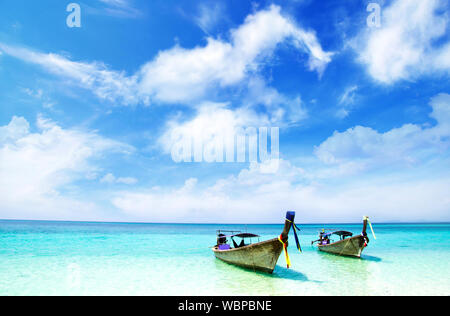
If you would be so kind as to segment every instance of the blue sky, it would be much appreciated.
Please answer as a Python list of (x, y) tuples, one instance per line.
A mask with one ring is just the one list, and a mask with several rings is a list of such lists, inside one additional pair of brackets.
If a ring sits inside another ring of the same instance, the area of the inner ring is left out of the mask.
[[(68, 1), (52, 0), (35, 1), (15, 0), (0, 3), (0, 219), (25, 219), (170, 222), (279, 222), (286, 210), (297, 210), (299, 222), (359, 222), (363, 215), (370, 215), (374, 221), (450, 221), (450, 83), (449, 2), (444, 0), (340, 1), (171, 1), (103, 0), (77, 1), (81, 9), (81, 28), (69, 28), (66, 23)], [(262, 163), (175, 163), (171, 156), (174, 132), (190, 137), (210, 137), (230, 127), (280, 127), (280, 162), (276, 172), (266, 172)], [(369, 27), (367, 7), (370, 2), (379, 3), (381, 10), (381, 27)]]

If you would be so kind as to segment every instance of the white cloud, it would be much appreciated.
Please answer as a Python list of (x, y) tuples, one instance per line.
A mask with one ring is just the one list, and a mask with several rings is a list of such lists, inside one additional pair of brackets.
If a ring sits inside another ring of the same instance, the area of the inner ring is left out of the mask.
[(344, 92), (340, 98), (338, 104), (338, 109), (336, 113), (336, 116), (341, 119), (346, 117), (349, 115), (351, 108), (355, 102), (356, 94), (357, 89), (358, 91), (358, 86), (356, 85), (352, 85), (354, 86), (349, 86)]
[(428, 159), (434, 155), (444, 152), (450, 145), (449, 137), (450, 135), (450, 95), (446, 94), (440, 94), (432, 99), (430, 103), (433, 110), (430, 116), (438, 122), (434, 127), (424, 127), (413, 124), (407, 124), (399, 128), (393, 129), (384, 133), (381, 133), (369, 127), (357, 126), (341, 133), (337, 132), (315, 149), (315, 153), (320, 160), (326, 163), (335, 164), (342, 164), (350, 161), (360, 163), (367, 166), (375, 166), (381, 164), (403, 163), (412, 164)]
[(40, 99), (42, 98), (43, 94), (43, 90), (41, 89), (34, 90), (29, 88), (24, 89), (24, 91), (27, 95), (28, 95), (35, 98)]
[(290, 40), (297, 49), (309, 55), (309, 70), (317, 70), (320, 74), (331, 60), (331, 54), (323, 51), (314, 33), (306, 31), (296, 26), (294, 22), (282, 15), (278, 6), (272, 6), (268, 9), (260, 11), (247, 17), (243, 25), (236, 29), (231, 31), (231, 41), (227, 42), (209, 37), (206, 46), (189, 49), (185, 49), (178, 47), (160, 53), (157, 58), (143, 67), (141, 73), (143, 79), (140, 86), (140, 92), (152, 91), (155, 99), (163, 101), (174, 102), (196, 99), (204, 95), (209, 88), (218, 86), (223, 87), (235, 85), (243, 81), (250, 72), (257, 71), (264, 59), (270, 57), (278, 45), (285, 41)]
[(433, 98), (430, 103), (432, 107), (432, 113), (429, 115), (438, 122), (437, 126), (433, 127), (436, 134), (444, 137), (450, 135), (450, 95), (446, 93), (441, 93)]
[(243, 170), (237, 178), (233, 176), (220, 180), (214, 185), (205, 189), (197, 188), (198, 179), (188, 179), (183, 187), (172, 190), (164, 190), (159, 188), (141, 192), (120, 192), (113, 200), (113, 204), (128, 216), (142, 220), (147, 220), (159, 222), (240, 222), (246, 219), (250, 222), (269, 221), (274, 218), (274, 212), (280, 211), (280, 219), (284, 215), (279, 206), (273, 209), (273, 203), (262, 205), (262, 201), (267, 202), (267, 197), (257, 202), (262, 196), (271, 194), (275, 188), (281, 193), (284, 186), (290, 184), (283, 179), (292, 177), (293, 169), (285, 168), (277, 174), (281, 180), (271, 181), (274, 176), (261, 174), (256, 164), (249, 169)]
[[(422, 127), (411, 124), (383, 133), (363, 128), (356, 128), (333, 136), (318, 147), (318, 157), (331, 166), (317, 164), (300, 168), (282, 159), (277, 172), (268, 174), (262, 173), (259, 164), (252, 164), (237, 175), (219, 179), (212, 185), (206, 186), (196, 178), (188, 179), (182, 187), (169, 189), (159, 188), (126, 190), (112, 193), (111, 203), (121, 212), (115, 217), (125, 220), (167, 222), (282, 222), (285, 210), (296, 210), (299, 222), (325, 222), (360, 221), (362, 215), (372, 215), (374, 221), (426, 221), (449, 220), (450, 198), (448, 194), (450, 176), (443, 166), (447, 166), (450, 130), (450, 94), (440, 94), (431, 100), (432, 116), (437, 122), (433, 127)], [(91, 132), (63, 129), (51, 121), (39, 118), (37, 126), (40, 132), (32, 133), (28, 122), (22, 118), (14, 117), (9, 125), (0, 127), (0, 186), (2, 194), (0, 198), (1, 218), (104, 219), (105, 216), (93, 202), (78, 200), (64, 192), (63, 188), (77, 180), (98, 172), (96, 165), (91, 163), (92, 159), (114, 149), (129, 151), (128, 147), (103, 138)], [(235, 117), (233, 113), (217, 104), (217, 110), (206, 113), (205, 119), (192, 125), (206, 128), (213, 128), (207, 120), (208, 115), (218, 114), (225, 121), (243, 119), (242, 115)], [(402, 160), (412, 161), (411, 166), (395, 165), (395, 174), (382, 172), (393, 162)], [(377, 174), (368, 175), (360, 165), (361, 161), (377, 166)], [(101, 181), (115, 183), (119, 180), (112, 174), (107, 174)], [(436, 167), (443, 172), (428, 172)]]
[[(240, 128), (245, 128), (250, 127), (258, 129), (260, 127), (268, 127), (273, 125), (268, 116), (264, 114), (258, 114), (253, 110), (245, 108), (232, 109), (228, 108), (228, 104), (207, 102), (200, 105), (195, 117), (189, 120), (185, 121), (175, 118), (168, 122), (163, 133), (158, 141), (164, 152), (170, 154), (175, 150), (185, 149), (184, 144), (192, 144), (193, 150), (189, 157), (193, 157), (198, 150), (194, 148), (199, 148), (201, 155), (207, 147), (216, 148), (216, 146), (223, 148), (230, 144), (235, 144), (235, 137)], [(183, 148), (177, 148), (178, 145)]]
[(47, 96), (42, 89), (34, 89), (26, 88), (22, 90), (27, 94), (27, 95), (40, 101), (41, 103), (42, 101), (42, 106), (47, 109), (49, 109), (53, 108), (56, 104), (55, 102), (50, 99), (51, 98)]
[(46, 54), (37, 52), (24, 48), (14, 47), (6, 45), (0, 43), (0, 50), (11, 56), (21, 59), (27, 62), (36, 64), (42, 66), (48, 71), (63, 78), (70, 80), (79, 85), (94, 92), (99, 98), (122, 103), (123, 104), (135, 104), (139, 102), (149, 103), (147, 99), (142, 99), (137, 93), (136, 88), (137, 79), (133, 76), (128, 78), (124, 73), (112, 71), (107, 69), (106, 65), (99, 63), (74, 62), (62, 56), (55, 54)]
[(26, 120), (22, 117), (18, 117), (14, 116), (9, 124), (5, 126), (0, 126), (0, 142), (2, 143), (10, 141), (13, 141), (22, 137), (28, 134), (29, 132), (30, 127), (28, 121)]
[(100, 180), (101, 183), (112, 184), (123, 184), (130, 185), (135, 184), (139, 181), (135, 178), (131, 177), (122, 177), (116, 178), (112, 173), (108, 173), (101, 179)]
[(170, 190), (155, 189), (139, 192), (119, 192), (113, 200), (113, 204), (124, 212), (125, 216), (140, 221), (163, 222), (260, 223), (281, 223), (287, 210), (297, 210), (296, 222), (323, 222), (362, 221), (362, 215), (371, 215), (374, 221), (418, 221), (449, 220), (450, 199), (448, 195), (449, 178), (419, 181), (410, 181), (405, 177), (396, 181), (389, 181), (385, 179), (369, 179), (363, 178), (349, 186), (343, 185), (313, 183), (308, 185), (299, 184), (298, 180), (303, 178), (305, 172), (283, 160), (277, 174), (261, 174), (256, 165), (244, 170), (236, 177), (232, 176), (218, 181), (214, 185), (202, 189), (198, 187), (197, 180), (190, 180), (181, 188)]
[(214, 143), (220, 146), (219, 142), (234, 142), (233, 139), (237, 131), (248, 128), (275, 127), (283, 128), (298, 123), (307, 118), (307, 112), (303, 105), (301, 98), (298, 96), (292, 99), (280, 94), (277, 90), (267, 86), (263, 79), (257, 76), (252, 78), (248, 81), (248, 86), (245, 98), (241, 100), (242, 103), (240, 107), (234, 108), (228, 103), (203, 102), (197, 107), (195, 116), (191, 117), (187, 120), (182, 117), (178, 116), (168, 121), (162, 134), (159, 139), (159, 145), (161, 145), (165, 153), (170, 153), (173, 146), (183, 140), (192, 140), (203, 142), (203, 144)]
[(355, 93), (358, 88), (358, 86), (354, 85), (347, 88), (341, 97), (339, 101), (339, 104), (344, 105), (354, 104)]
[(309, 56), (308, 68), (321, 74), (331, 59), (332, 53), (324, 52), (314, 33), (300, 28), (293, 20), (282, 15), (278, 6), (272, 5), (267, 9), (248, 16), (241, 26), (231, 31), (229, 41), (208, 37), (206, 45), (188, 49), (177, 46), (171, 49), (160, 52), (153, 60), (142, 66), (136, 74), (128, 77), (125, 73), (109, 70), (103, 63), (74, 62), (60, 55), (39, 53), (28, 49), (9, 46), (0, 43), (0, 50), (9, 55), (43, 67), (48, 71), (61, 77), (72, 80), (81, 86), (91, 90), (100, 98), (125, 104), (150, 103), (150, 101), (163, 102), (191, 102), (205, 97), (210, 90), (238, 85), (248, 78), (249, 74), (255, 74), (281, 43), (289, 42), (299, 51)]
[[(243, 99), (244, 106), (250, 109), (258, 107), (258, 111), (264, 113), (272, 126), (279, 126), (279, 127), (298, 123), (306, 119), (308, 115), (307, 111), (303, 105), (300, 95), (293, 97), (288, 97), (280, 93), (276, 89), (267, 86), (266, 82), (260, 76), (255, 76), (248, 80), (248, 89), (247, 94)], [(260, 107), (263, 105), (265, 111)]]
[(119, 7), (123, 7), (127, 6), (129, 1), (125, 0), (99, 0), (99, 1), (104, 3), (108, 5)]
[(14, 117), (8, 125), (0, 127), (0, 197), (0, 218), (58, 219), (93, 219), (100, 214), (93, 212), (95, 208), (94, 203), (77, 200), (68, 193), (63, 193), (67, 187), (79, 180), (83, 180), (100, 168), (94, 164), (96, 159), (101, 159), (104, 154), (116, 152), (127, 153), (133, 150), (130, 146), (104, 138), (93, 132), (86, 132), (74, 129), (63, 129), (52, 121), (39, 117), (37, 123), (38, 132), (30, 132), (30, 126), (27, 120), (21, 117)]
[[(360, 221), (362, 215), (372, 215), (375, 221), (438, 221), (449, 220), (450, 199), (448, 192), (450, 181), (448, 150), (450, 146), (450, 94), (439, 94), (430, 101), (432, 112), (430, 116), (437, 121), (431, 128), (410, 124), (381, 133), (369, 128), (359, 126), (342, 133), (336, 133), (316, 148), (317, 160), (300, 168), (282, 159), (276, 173), (262, 173), (259, 164), (251, 164), (250, 168), (242, 170), (238, 175), (220, 179), (213, 185), (204, 188), (197, 179), (189, 179), (182, 188), (170, 189), (155, 188), (147, 190), (118, 192), (111, 202), (128, 216), (137, 220), (164, 222), (280, 222), (286, 210), (297, 210), (299, 222), (324, 222)], [(179, 127), (187, 130), (199, 126), (198, 133), (213, 127), (206, 113), (202, 120)], [(223, 110), (222, 121), (234, 120), (233, 113)], [(376, 168), (376, 173), (367, 172), (369, 168)], [(433, 170), (442, 170), (438, 174)]]
[(92, 13), (101, 14), (105, 14), (116, 17), (125, 18), (135, 18), (141, 16), (141, 12), (132, 6), (132, 1), (128, 0), (98, 0), (106, 6), (102, 10), (102, 11), (94, 9), (95, 8), (88, 7), (88, 12)]
[(211, 31), (217, 24), (220, 20), (224, 18), (225, 12), (225, 8), (223, 3), (217, 2), (212, 3), (201, 3), (198, 7), (198, 13), (194, 19), (196, 24), (208, 35)]
[(443, 73), (448, 74), (450, 67), (450, 46), (448, 42), (441, 44), (436, 43), (448, 34), (448, 0), (431, 0), (427, 1), (415, 0), (396, 0), (390, 6), (382, 9), (382, 23), (380, 29), (371, 29), (367, 28), (358, 36), (353, 44), (359, 55), (359, 60), (367, 66), (369, 74), (378, 81), (389, 84), (399, 80), (410, 80), (426, 74)]

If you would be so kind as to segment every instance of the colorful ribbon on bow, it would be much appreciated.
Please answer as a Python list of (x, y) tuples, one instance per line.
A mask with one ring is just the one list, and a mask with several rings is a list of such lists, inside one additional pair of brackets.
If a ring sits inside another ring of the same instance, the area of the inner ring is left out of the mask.
[(287, 266), (288, 270), (289, 269), (291, 264), (290, 261), (290, 260), (287, 249), (287, 243), (286, 243), (282, 240), (282, 236), (281, 234), (278, 238), (278, 239), (283, 245), (283, 247), (285, 255)]
[[(286, 219), (287, 221), (291, 223), (294, 231), (294, 235), (297, 247), (297, 249), (300, 251), (298, 252), (302, 252), (298, 236), (297, 231), (297, 230), (301, 231), (300, 230), (294, 222), (288, 219)], [(284, 242), (282, 238), (283, 238), (281, 234), (278, 238), (278, 239), (283, 245), (287, 266), (288, 270), (289, 269), (291, 265), (289, 255), (287, 249), (287, 243)]]
[(302, 252), (301, 246), (299, 240), (297, 232), (298, 229), (300, 232), (300, 228), (298, 228), (296, 224), (293, 222), (287, 219), (286, 220), (291, 223), (294, 231), (294, 235), (297, 247), (297, 250), (298, 248), (299, 252)]

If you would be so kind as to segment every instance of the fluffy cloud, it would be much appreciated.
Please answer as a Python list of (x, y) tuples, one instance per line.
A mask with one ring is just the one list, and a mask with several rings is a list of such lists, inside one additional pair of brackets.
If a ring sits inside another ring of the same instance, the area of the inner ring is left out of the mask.
[[(336, 133), (316, 148), (316, 161), (300, 168), (285, 160), (280, 160), (278, 171), (271, 173), (262, 173), (259, 163), (252, 164), (237, 175), (217, 180), (214, 185), (202, 187), (197, 179), (189, 179), (184, 186), (174, 189), (156, 188), (137, 192), (125, 191), (117, 193), (112, 203), (126, 215), (137, 220), (165, 222), (178, 221), (187, 222), (281, 222), (285, 211), (293, 209), (298, 211), (298, 220), (308, 222), (359, 221), (362, 215), (376, 214), (375, 221), (429, 221), (450, 220), (448, 210), (450, 206), (448, 191), (450, 176), (448, 168), (448, 150), (450, 146), (450, 94), (439, 94), (430, 101), (432, 111), (430, 115), (437, 122), (431, 127), (408, 124), (382, 134), (370, 128), (358, 126), (341, 133)], [(214, 127), (206, 111), (201, 121), (193, 121), (179, 128), (187, 131), (198, 127), (198, 133)], [(213, 122), (234, 121), (233, 113), (223, 109), (212, 112), (222, 116)], [(367, 173), (367, 169), (377, 167), (377, 174)], [(444, 172), (432, 172), (436, 168)]]
[(224, 87), (236, 84), (242, 81), (250, 71), (256, 71), (263, 60), (271, 55), (279, 44), (289, 39), (295, 47), (309, 55), (309, 70), (317, 70), (320, 74), (331, 60), (331, 53), (323, 51), (315, 35), (300, 28), (291, 20), (281, 15), (279, 6), (272, 6), (267, 10), (263, 10), (247, 17), (243, 25), (236, 29), (231, 31), (231, 40), (227, 42), (209, 37), (207, 45), (188, 50), (178, 47), (160, 53), (155, 60), (144, 66), (141, 72), (142, 76), (141, 91), (153, 91), (155, 99), (175, 102), (198, 97), (204, 95), (205, 91), (213, 84)]
[[(429, 159), (446, 151), (450, 145), (449, 139), (450, 133), (450, 95), (444, 93), (436, 96), (430, 102), (432, 110), (429, 116), (437, 122), (433, 127), (410, 124), (381, 133), (369, 127), (355, 126), (343, 132), (336, 132), (324, 142), (315, 148), (315, 155), (325, 164), (334, 165), (331, 169), (322, 168), (316, 171), (316, 176), (320, 178), (334, 176), (361, 171), (382, 165), (402, 164), (413, 165)], [(248, 108), (230, 109), (227, 104), (207, 103), (200, 107), (195, 117), (187, 121), (176, 119), (169, 121), (165, 130), (158, 142), (169, 155), (175, 146), (184, 140), (198, 141), (203, 144), (211, 143), (215, 144), (235, 135), (235, 131), (242, 127), (251, 127), (276, 126), (283, 121), (276, 120), (276, 115), (269, 115), (262, 113), (257, 113)], [(341, 99), (348, 103), (349, 97), (347, 93)], [(348, 92), (352, 94), (355, 88), (350, 88)], [(223, 147), (222, 142), (217, 145)]]
[(223, 103), (213, 103), (209, 102), (201, 105), (196, 116), (191, 120), (183, 122), (175, 118), (167, 123), (166, 130), (158, 141), (166, 153), (170, 153), (174, 144), (181, 139), (207, 140), (212, 137), (228, 135), (229, 132), (233, 133), (238, 127), (255, 126), (267, 126), (270, 124), (267, 117), (258, 115), (255, 112), (244, 109), (232, 110), (227, 108), (227, 104)]
[(94, 219), (99, 214), (92, 211), (96, 208), (92, 202), (83, 202), (62, 193), (69, 186), (78, 180), (82, 180), (99, 169), (93, 161), (101, 159), (104, 154), (113, 152), (128, 153), (134, 149), (129, 146), (104, 138), (92, 132), (85, 132), (73, 129), (64, 129), (53, 122), (39, 117), (37, 123), (38, 132), (30, 132), (30, 124), (23, 117), (14, 117), (8, 125), (0, 127), (0, 188), (2, 193), (0, 197), (0, 218), (67, 219)]
[[(213, 185), (206, 186), (198, 179), (188, 179), (183, 186), (176, 188), (146, 188), (112, 192), (111, 203), (121, 213), (116, 217), (128, 220), (162, 222), (281, 222), (286, 210), (297, 210), (299, 222), (360, 221), (362, 215), (376, 215), (374, 221), (421, 221), (450, 220), (448, 212), (450, 201), (448, 194), (450, 179), (448, 172), (429, 173), (430, 160), (442, 170), (448, 163), (448, 154), (450, 130), (450, 94), (440, 94), (431, 100), (432, 111), (430, 115), (437, 122), (431, 127), (424, 127), (411, 124), (383, 133), (361, 127), (357, 127), (343, 133), (337, 133), (317, 147), (317, 155), (325, 164), (300, 168), (282, 159), (275, 173), (263, 173), (259, 164), (255, 163), (238, 174), (217, 180)], [(94, 219), (101, 216), (98, 206), (91, 202), (79, 201), (62, 192), (65, 186), (98, 170), (92, 159), (114, 149), (126, 152), (131, 148), (102, 138), (94, 133), (63, 129), (52, 122), (39, 118), (38, 123), (39, 132), (32, 133), (28, 122), (22, 118), (15, 117), (7, 126), (0, 127), (1, 142), (0, 157), (1, 218), (32, 218), (75, 219)], [(182, 127), (188, 129), (198, 127), (198, 132), (213, 127), (207, 116), (216, 114), (221, 117), (214, 122), (233, 122), (245, 116), (236, 116), (221, 105), (209, 114), (205, 106), (205, 118)], [(394, 161), (410, 161), (412, 168), (399, 163), (395, 175), (383, 173), (384, 167)], [(377, 175), (368, 175), (359, 166), (361, 162), (377, 166)], [(117, 183), (118, 178), (112, 174), (108, 174), (100, 181)], [(427, 176), (415, 177), (416, 172)], [(352, 177), (350, 182), (346, 184), (347, 177)], [(257, 119), (250, 116), (245, 120)], [(358, 175), (353, 177), (355, 169)]]
[(0, 142), (3, 143), (16, 140), (28, 134), (29, 133), (29, 129), (30, 127), (28, 121), (21, 117), (18, 117), (14, 116), (9, 124), (5, 126), (0, 126)]
[(183, 121), (176, 118), (168, 122), (166, 129), (159, 139), (159, 144), (166, 154), (171, 154), (174, 161), (219, 162), (225, 161), (230, 162), (238, 161), (242, 162), (257, 161), (264, 162), (261, 166), (263, 172), (270, 172), (278, 168), (277, 160), (279, 156), (279, 130), (266, 114), (258, 114), (249, 108), (229, 109), (226, 104), (214, 103), (206, 103), (200, 106), (196, 116), (188, 121)]
[(297, 210), (297, 222), (325, 222), (362, 221), (362, 215), (374, 215), (374, 221), (418, 221), (449, 220), (448, 211), (450, 200), (447, 190), (450, 184), (450, 178), (418, 181), (409, 181), (407, 176), (394, 182), (383, 179), (363, 179), (355, 182), (350, 186), (314, 183), (305, 185), (298, 182), (305, 174), (304, 170), (297, 168), (283, 160), (277, 174), (261, 174), (257, 165), (252, 165), (249, 169), (245, 169), (237, 176), (232, 176), (218, 181), (210, 187), (200, 188), (196, 179), (189, 179), (180, 189), (164, 190), (158, 188), (140, 192), (119, 192), (112, 203), (128, 217), (140, 221), (165, 222), (178, 222), (273, 223), (282, 222), (286, 210)]
[(402, 163), (412, 164), (429, 158), (443, 152), (449, 148), (450, 144), (449, 138), (450, 134), (450, 95), (446, 94), (440, 94), (432, 99), (430, 103), (433, 110), (430, 115), (438, 123), (433, 127), (424, 127), (412, 124), (407, 124), (399, 128), (396, 128), (384, 133), (381, 133), (369, 127), (357, 126), (341, 133), (337, 132), (314, 150), (319, 159), (326, 163), (337, 164), (342, 164), (350, 161), (357, 162), (367, 166), (372, 166), (381, 164)]
[(414, 79), (423, 74), (448, 73), (450, 69), (450, 44), (447, 42), (439, 44), (440, 40), (446, 38), (448, 27), (447, 0), (431, 0), (427, 1), (415, 0), (396, 0), (388, 7), (382, 10), (381, 29), (367, 29), (361, 33), (353, 44), (359, 53), (359, 60), (367, 65), (369, 74), (378, 81), (389, 84), (402, 79)]
[(201, 142), (204, 144), (214, 142), (217, 146), (221, 146), (220, 142), (230, 143), (235, 142), (234, 138), (238, 132), (250, 128), (260, 129), (260, 127), (267, 128), (273, 127), (282, 128), (299, 123), (307, 117), (307, 112), (302, 103), (300, 96), (291, 99), (280, 93), (275, 89), (266, 86), (264, 80), (257, 76), (248, 81), (248, 84), (246, 97), (241, 100), (242, 103), (240, 107), (234, 108), (228, 103), (203, 102), (197, 107), (195, 116), (188, 119), (187, 120), (179, 115), (166, 123), (165, 130), (159, 139), (159, 145), (161, 145), (165, 153), (170, 153), (176, 143), (180, 144), (180, 140), (192, 140)]
[[(237, 177), (233, 176), (217, 181), (213, 186), (204, 189), (198, 188), (198, 179), (188, 179), (183, 187), (170, 190), (165, 190), (158, 188), (140, 192), (120, 192), (113, 200), (113, 204), (127, 215), (135, 219), (163, 222), (240, 222), (244, 221), (255, 222), (269, 222), (274, 219), (274, 212), (280, 209), (280, 219), (283, 215), (279, 205), (275, 207), (276, 202), (285, 197), (287, 189), (292, 188), (290, 183), (301, 170), (294, 168), (287, 162), (282, 161), (283, 167), (274, 175), (260, 173), (258, 164), (252, 164), (249, 169), (244, 169)], [(273, 198), (273, 194), (278, 195)]]
[[(303, 105), (300, 95), (289, 97), (280, 93), (275, 89), (271, 87), (268, 87), (264, 80), (259, 76), (255, 76), (248, 80), (247, 93), (242, 102), (245, 108), (251, 109), (257, 107), (259, 112), (264, 113), (271, 125), (280, 127), (299, 123), (308, 117), (308, 113)], [(260, 108), (263, 104), (264, 109)]]
[(272, 6), (248, 16), (241, 26), (231, 31), (229, 41), (208, 37), (206, 45), (188, 49), (177, 46), (171, 49), (161, 52), (151, 61), (142, 66), (136, 74), (128, 76), (124, 73), (111, 70), (101, 63), (74, 62), (60, 55), (40, 53), (21, 48), (0, 44), (0, 50), (9, 55), (41, 66), (53, 74), (72, 80), (83, 87), (91, 90), (100, 98), (127, 104), (158, 102), (191, 102), (205, 96), (210, 89), (227, 87), (239, 84), (247, 78), (249, 74), (257, 72), (282, 42), (290, 42), (296, 49), (309, 56), (308, 67), (311, 71), (318, 71), (320, 75), (331, 60), (332, 54), (323, 50), (314, 33), (300, 28), (295, 22), (281, 14), (279, 6)]

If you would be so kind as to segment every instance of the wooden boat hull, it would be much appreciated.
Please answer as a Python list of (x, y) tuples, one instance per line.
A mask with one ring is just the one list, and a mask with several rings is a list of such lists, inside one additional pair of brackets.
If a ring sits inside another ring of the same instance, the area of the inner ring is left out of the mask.
[(219, 250), (216, 246), (213, 250), (216, 258), (228, 263), (257, 271), (260, 271), (272, 274), (280, 255), (283, 250), (283, 245), (277, 238), (266, 241), (239, 248), (227, 250)]
[[(326, 245), (318, 245), (319, 250), (321, 251), (338, 255), (356, 257), (360, 258), (362, 252), (366, 246), (366, 241), (363, 236), (359, 235)], [(366, 236), (367, 241), (368, 243), (368, 239)]]

